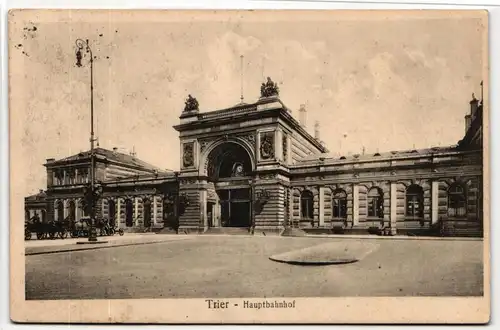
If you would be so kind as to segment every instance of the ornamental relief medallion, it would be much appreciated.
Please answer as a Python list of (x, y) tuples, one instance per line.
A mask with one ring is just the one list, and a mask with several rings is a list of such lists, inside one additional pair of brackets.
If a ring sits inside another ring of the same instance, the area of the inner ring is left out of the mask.
[(210, 141), (208, 140), (203, 140), (199, 142), (200, 148), (200, 152), (202, 152), (207, 148), (210, 143)]
[(260, 154), (262, 159), (266, 160), (274, 158), (274, 132), (267, 132), (261, 134)]
[(189, 167), (194, 165), (194, 142), (189, 142), (191, 143), (185, 143), (183, 146), (183, 166), (185, 167)]
[(241, 136), (244, 140), (248, 141), (252, 147), (255, 147), (255, 136), (252, 132), (251, 134)]

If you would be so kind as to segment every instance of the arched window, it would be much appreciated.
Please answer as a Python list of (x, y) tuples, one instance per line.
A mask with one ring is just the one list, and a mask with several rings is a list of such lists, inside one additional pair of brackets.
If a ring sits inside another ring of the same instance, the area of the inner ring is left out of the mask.
[(415, 185), (410, 185), (406, 191), (406, 218), (423, 218), (423, 190), (421, 186)]
[(76, 221), (75, 220), (76, 208), (75, 201), (71, 200), (68, 203), (68, 220), (72, 222)]
[(57, 219), (55, 220), (62, 221), (64, 218), (64, 206), (62, 201), (57, 201), (56, 206), (56, 211)]
[(133, 214), (134, 212), (134, 204), (132, 200), (130, 199), (126, 199), (125, 202), (125, 214), (126, 226), (128, 227), (132, 227), (134, 224)]
[(462, 217), (466, 216), (467, 209), (466, 196), (465, 190), (463, 186), (459, 184), (455, 183), (450, 188), (448, 192), (448, 217)]
[(333, 211), (333, 217), (336, 218), (346, 218), (347, 216), (347, 195), (345, 191), (340, 189), (336, 190), (333, 194), (333, 203), (332, 207)]
[(109, 200), (108, 203), (108, 210), (109, 222), (110, 226), (115, 227), (116, 225), (116, 204), (114, 200)]
[(311, 191), (305, 190), (301, 193), (301, 218), (304, 219), (313, 219), (314, 217), (313, 204), (313, 195)]
[(152, 204), (150, 200), (149, 199), (145, 199), (143, 202), (143, 223), (144, 227), (148, 228), (151, 227), (152, 213)]
[(381, 189), (376, 187), (373, 187), (368, 193), (368, 217), (372, 217), (383, 218), (383, 193)]

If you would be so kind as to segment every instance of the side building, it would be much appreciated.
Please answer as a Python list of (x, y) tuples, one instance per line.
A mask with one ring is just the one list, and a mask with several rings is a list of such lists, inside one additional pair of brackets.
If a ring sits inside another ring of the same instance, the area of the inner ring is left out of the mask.
[[(482, 188), (483, 172), (482, 141), (483, 101), (475, 98), (470, 102), (470, 111), (465, 117), (465, 137), (455, 145), (422, 149), (333, 157), (319, 138), (319, 131), (313, 136), (304, 129), (306, 108), (299, 109), (300, 121), (293, 118), (291, 110), (281, 101), (275, 84), (270, 81), (262, 86), (260, 99), (250, 104), (242, 103), (226, 109), (201, 112), (197, 101), (190, 96), (175, 128), (180, 134), (180, 170), (176, 172), (163, 171), (132, 156), (100, 148), (96, 149), (96, 179), (103, 188), (102, 196), (97, 205), (97, 216), (110, 219), (122, 228), (132, 230), (159, 230), (186, 233), (240, 232), (252, 234), (280, 234), (286, 228), (313, 233), (363, 233), (376, 232), (391, 235), (411, 233), (415, 234), (481, 236), (483, 229)], [(40, 198), (45, 201), (47, 218), (55, 220), (68, 217), (77, 220), (82, 216), (81, 200), (84, 186), (89, 180), (90, 157), (88, 151), (61, 160), (47, 159), (47, 190)], [(35, 206), (34, 196), (26, 198), (27, 217)]]

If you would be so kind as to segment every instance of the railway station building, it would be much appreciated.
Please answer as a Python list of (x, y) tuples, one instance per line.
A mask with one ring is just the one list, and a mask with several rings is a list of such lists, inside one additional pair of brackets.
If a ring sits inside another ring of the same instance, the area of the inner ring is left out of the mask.
[[(107, 219), (127, 231), (157, 231), (171, 233), (197, 233), (282, 234), (288, 231), (312, 233), (367, 233), (376, 231), (391, 235), (412, 233), (457, 236), (481, 236), (483, 231), (483, 146), (482, 142), (483, 100), (471, 99), (469, 112), (465, 116), (464, 136), (456, 145), (332, 157), (317, 133), (311, 135), (280, 98), (276, 85), (270, 80), (261, 86), (261, 96), (256, 102), (203, 113), (196, 99), (189, 96), (175, 128), (180, 134), (180, 171), (166, 171), (140, 160), (136, 156), (102, 148), (94, 149), (96, 181), (103, 189), (96, 207), (96, 216)], [(38, 213), (43, 222), (67, 218), (75, 222), (86, 215), (82, 204), (83, 188), (89, 183), (90, 155), (89, 150), (63, 159), (47, 159), (44, 165), (47, 173), (47, 189), (25, 199), (26, 220)]]

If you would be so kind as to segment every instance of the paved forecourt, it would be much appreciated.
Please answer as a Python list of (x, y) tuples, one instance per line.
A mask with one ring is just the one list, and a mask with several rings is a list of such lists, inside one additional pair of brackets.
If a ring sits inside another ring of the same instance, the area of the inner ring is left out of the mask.
[(483, 280), (482, 247), (483, 241), (477, 240), (387, 240), (350, 239), (357, 244), (364, 242), (370, 243), (369, 253), (363, 256), (360, 261), (344, 265), (310, 266), (291, 265), (270, 260), (270, 256), (324, 244), (330, 245), (335, 242), (345, 245), (345, 239), (332, 238), (286, 237), (200, 236), (181, 236), (185, 239), (171, 239), (160, 243), (119, 246), (111, 248), (26, 256), (26, 299), (33, 299), (179, 298), (224, 297), (296, 297), (319, 296), (333, 297), (346, 296), (451, 296), (482, 295)]

